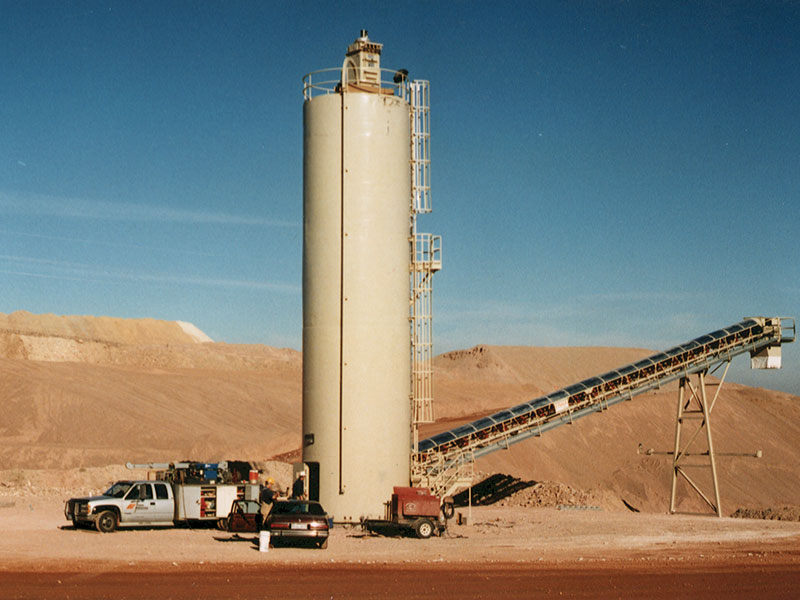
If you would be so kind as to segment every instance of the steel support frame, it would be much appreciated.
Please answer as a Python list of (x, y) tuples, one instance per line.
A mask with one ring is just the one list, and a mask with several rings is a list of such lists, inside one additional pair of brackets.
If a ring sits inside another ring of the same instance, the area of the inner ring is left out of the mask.
[[(676, 494), (679, 480), (683, 480), (711, 509), (717, 517), (722, 517), (720, 495), (710, 416), (721, 390), (731, 362), (727, 361), (722, 375), (713, 398), (709, 402), (706, 380), (708, 369), (696, 372), (697, 385), (693, 385), (689, 375), (682, 377), (679, 384), (674, 447), (671, 474), (670, 514), (676, 513)], [(686, 468), (706, 469), (710, 471), (712, 486), (713, 502), (688, 472)], [(708, 450), (701, 452), (690, 452), (690, 447), (704, 431)], [(698, 420), (699, 426), (685, 438), (683, 429), (685, 421)], [(700, 462), (690, 463), (689, 460), (702, 457), (707, 458), (707, 463)]]

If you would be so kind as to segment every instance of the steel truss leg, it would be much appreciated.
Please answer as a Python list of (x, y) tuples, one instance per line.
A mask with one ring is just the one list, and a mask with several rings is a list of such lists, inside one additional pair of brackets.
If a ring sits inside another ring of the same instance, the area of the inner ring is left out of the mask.
[[(680, 381), (677, 409), (675, 439), (671, 480), (670, 513), (676, 513), (676, 493), (679, 477), (686, 481), (692, 490), (696, 492), (718, 517), (722, 517), (719, 489), (713, 444), (710, 414), (717, 399), (730, 363), (728, 361), (713, 400), (709, 403), (706, 391), (705, 377), (708, 371), (698, 372), (698, 383), (697, 388), (691, 384), (689, 377), (684, 377)], [(714, 501), (712, 502), (687, 473), (686, 467), (709, 468), (712, 480)], [(684, 420), (699, 420), (700, 424), (688, 439), (685, 445), (681, 446)], [(690, 453), (689, 448), (703, 429), (706, 433), (707, 451)], [(687, 464), (687, 457), (704, 457), (708, 457), (708, 463)]]

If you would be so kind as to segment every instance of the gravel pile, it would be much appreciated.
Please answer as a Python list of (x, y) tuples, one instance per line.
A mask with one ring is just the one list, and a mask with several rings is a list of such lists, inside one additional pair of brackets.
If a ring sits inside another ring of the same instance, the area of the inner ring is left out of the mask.
[(783, 506), (785, 507), (759, 509), (741, 508), (737, 509), (731, 516), (735, 518), (772, 520), (791, 521), (800, 521), (800, 506)]
[(541, 482), (520, 479), (506, 474), (498, 473), (486, 476), (479, 474), (482, 479), (472, 486), (471, 497), (466, 490), (454, 496), (455, 506), (466, 506), (470, 499), (474, 506), (487, 505), (507, 507), (590, 508), (597, 508), (602, 505), (600, 497), (594, 492), (576, 489), (562, 483), (545, 481)]
[(599, 505), (599, 501), (592, 492), (576, 489), (562, 483), (554, 482), (539, 482), (525, 488), (498, 502), (497, 506), (522, 507), (577, 507), (593, 508)]

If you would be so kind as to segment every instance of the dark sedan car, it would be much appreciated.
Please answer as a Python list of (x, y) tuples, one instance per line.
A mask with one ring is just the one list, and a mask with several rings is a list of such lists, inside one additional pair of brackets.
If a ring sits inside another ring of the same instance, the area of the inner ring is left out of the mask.
[(319, 502), (302, 500), (279, 500), (274, 503), (271, 511), (264, 524), (263, 529), (270, 531), (270, 536), (273, 544), (278, 546), (281, 542), (292, 540), (314, 543), (318, 548), (326, 548), (329, 534), (329, 523), (327, 514)]

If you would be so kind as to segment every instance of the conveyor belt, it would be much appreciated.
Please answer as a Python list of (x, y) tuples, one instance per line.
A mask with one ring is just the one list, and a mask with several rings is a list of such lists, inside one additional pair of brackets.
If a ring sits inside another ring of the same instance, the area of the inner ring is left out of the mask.
[(413, 459), (415, 474), (438, 493), (446, 493), (455, 477), (448, 474), (476, 458), (519, 442), (586, 415), (603, 410), (617, 403), (692, 374), (710, 370), (744, 352), (754, 353), (795, 340), (795, 324), (792, 318), (754, 317), (692, 340), (684, 344), (598, 376), (589, 378), (567, 387), (420, 441)]

